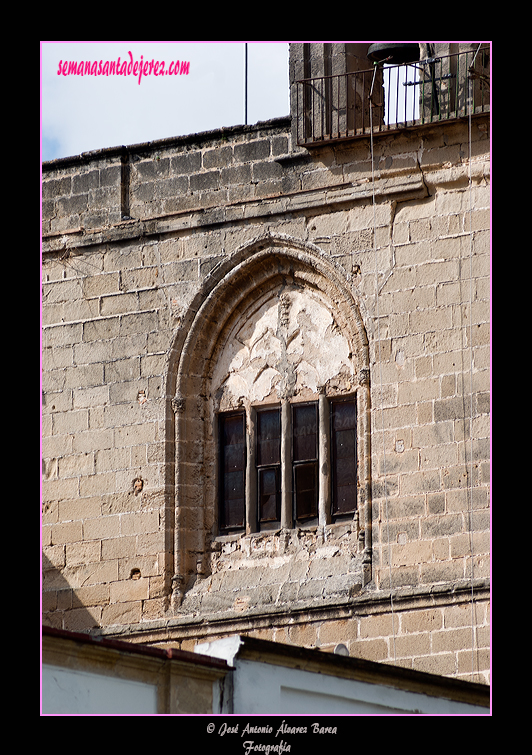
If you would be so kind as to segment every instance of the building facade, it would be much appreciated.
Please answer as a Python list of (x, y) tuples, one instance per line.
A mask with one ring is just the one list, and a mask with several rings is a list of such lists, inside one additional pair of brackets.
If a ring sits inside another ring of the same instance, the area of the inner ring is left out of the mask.
[[(287, 733), (295, 732), (299, 742), (302, 735), (341, 734), (342, 727), (333, 728), (329, 715), (489, 715), (490, 686), (369, 661), (243, 636), (232, 636), (197, 646), (193, 653), (173, 648), (159, 648), (43, 626), (42, 647), (42, 714), (47, 715), (238, 715), (317, 715), (326, 717), (298, 730), (291, 717)], [(257, 732), (251, 724), (228, 722), (217, 720), (215, 729), (220, 736), (233, 734), (239, 738)], [(279, 744), (275, 726), (259, 727), (260, 733), (269, 735), (270, 743)], [(214, 729), (200, 721), (198, 730), (189, 732), (210, 739)]]
[(420, 79), (397, 89), (414, 92), (415, 117), (390, 123), (389, 70), (371, 59), (368, 44), (290, 44), (291, 114), (288, 118), (84, 154), (43, 164), (42, 318), (43, 322), (43, 622), (50, 626), (188, 650), (196, 644), (235, 634), (332, 651), (341, 644), (353, 656), (486, 683), (489, 678), (490, 149), (489, 46), (476, 43), (455, 49), (419, 44), (414, 66)]

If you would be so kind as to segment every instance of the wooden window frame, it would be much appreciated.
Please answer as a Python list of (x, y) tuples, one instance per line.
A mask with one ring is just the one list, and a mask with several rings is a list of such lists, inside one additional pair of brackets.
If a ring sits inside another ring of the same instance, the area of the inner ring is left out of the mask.
[[(319, 476), (318, 472), (319, 456), (319, 416), (318, 401), (292, 403), (292, 469), (293, 481), (292, 485), (293, 497), (293, 519), (296, 524), (309, 524), (318, 521)], [(304, 428), (301, 423), (306, 421), (297, 419), (298, 414), (302, 415), (303, 411), (307, 413), (306, 424)], [(300, 483), (307, 486), (305, 490), (300, 489)], [(309, 409), (313, 410), (313, 416), (311, 420)], [(299, 438), (305, 438), (302, 443), (297, 442)], [(305, 476), (306, 481), (302, 482)]]
[[(245, 531), (249, 533), (281, 528), (290, 529), (301, 526), (325, 525), (353, 517), (358, 509), (358, 424), (357, 396), (321, 398), (316, 401), (294, 402), (251, 407), (249, 414), (242, 410), (218, 414), (219, 534), (229, 534)], [(238, 499), (237, 514), (227, 506), (226, 487), (227, 480), (224, 465), (228, 453), (224, 443), (225, 423), (238, 417), (242, 419), (239, 461), (239, 481), (243, 486), (244, 495)], [(278, 412), (279, 434), (273, 455), (263, 456), (260, 437), (262, 418), (269, 412)], [(310, 435), (314, 437), (314, 450), (301, 453), (298, 449), (298, 414), (303, 414), (310, 407), (314, 408), (315, 420), (312, 424)], [(301, 504), (305, 496), (299, 497), (299, 482), (307, 472), (309, 479), (310, 504), (304, 509)], [(266, 477), (275, 480), (273, 495), (275, 500), (268, 501), (268, 511), (263, 508)], [(338, 444), (346, 429), (347, 448), (352, 450), (351, 463), (339, 453)], [(348, 428), (335, 427), (338, 411), (345, 409), (351, 420)], [(347, 480), (342, 501), (338, 496), (339, 479)]]
[[(219, 474), (219, 530), (226, 532), (244, 529), (246, 524), (246, 472), (247, 464), (246, 441), (246, 416), (244, 411), (223, 413), (218, 416), (218, 442)], [(227, 443), (227, 431), (229, 422), (238, 418), (242, 422), (242, 444)], [(230, 485), (228, 474), (238, 474), (244, 492), (241, 498), (230, 499), (227, 495)], [(228, 449), (241, 444), (241, 450), (235, 454), (234, 465), (234, 472), (230, 472), (225, 465), (233, 463), (228, 459), (229, 453)], [(236, 518), (234, 512), (229, 505), (229, 500), (241, 501), (239, 506), (240, 510)]]
[[(281, 448), (282, 426), (280, 405), (270, 407), (263, 407), (256, 410), (255, 431), (255, 462), (257, 482), (257, 521), (259, 529), (264, 529), (279, 526), (281, 521)], [(265, 512), (264, 501), (265, 492), (263, 484), (267, 476), (274, 479), (274, 492), (269, 494), (274, 496), (275, 515)], [(278, 436), (262, 437), (262, 419), (268, 415), (277, 415)], [(266, 448), (264, 455), (262, 452), (263, 444)]]
[[(353, 515), (357, 509), (358, 489), (358, 450), (357, 446), (358, 420), (356, 399), (352, 397), (335, 399), (330, 401), (330, 428), (329, 432), (331, 469), (330, 481), (331, 485), (331, 516), (333, 520)], [(342, 428), (336, 423), (340, 412), (345, 408), (350, 408), (350, 416), (345, 415)], [(343, 461), (351, 458), (351, 462), (346, 468), (342, 468)], [(355, 503), (351, 506), (345, 501), (349, 498)], [(343, 497), (340, 489), (343, 489)], [(341, 436), (346, 436), (346, 440)], [(341, 447), (345, 445), (345, 449)]]

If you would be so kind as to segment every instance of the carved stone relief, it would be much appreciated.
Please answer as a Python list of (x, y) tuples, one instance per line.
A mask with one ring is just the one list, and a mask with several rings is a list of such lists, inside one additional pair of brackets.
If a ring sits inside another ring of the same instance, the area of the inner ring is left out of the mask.
[(305, 397), (332, 389), (336, 394), (351, 390), (355, 383), (355, 368), (352, 363), (349, 343), (337, 325), (329, 305), (320, 293), (294, 286), (271, 292), (260, 301), (249, 307), (247, 313), (233, 325), (213, 371), (212, 390), (216, 410), (227, 410), (239, 406), (271, 400), (289, 399), (295, 396)]

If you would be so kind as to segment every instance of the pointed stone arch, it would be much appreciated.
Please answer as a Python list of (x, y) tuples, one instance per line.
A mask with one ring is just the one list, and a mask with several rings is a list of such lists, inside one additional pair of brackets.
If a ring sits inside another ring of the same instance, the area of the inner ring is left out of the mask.
[(210, 382), (215, 361), (231, 325), (248, 310), (251, 303), (289, 284), (307, 288), (325, 297), (334, 311), (335, 321), (349, 342), (356, 371), (355, 379), (360, 421), (360, 538), (363, 543), (365, 584), (371, 577), (370, 407), (368, 338), (361, 314), (346, 273), (315, 245), (287, 236), (267, 233), (242, 246), (213, 270), (203, 283), (177, 333), (169, 356), (167, 379), (167, 464), (168, 518), (173, 525), (174, 575), (172, 582), (172, 605), (177, 609), (185, 593), (197, 578), (206, 576), (212, 539), (216, 532), (216, 465), (213, 398), (210, 394)]

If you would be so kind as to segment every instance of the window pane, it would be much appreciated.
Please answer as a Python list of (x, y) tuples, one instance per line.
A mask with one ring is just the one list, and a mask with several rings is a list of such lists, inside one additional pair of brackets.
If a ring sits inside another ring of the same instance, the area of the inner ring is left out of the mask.
[(352, 462), (352, 457), (351, 460), (345, 459), (337, 459), (337, 462), (335, 466), (335, 482), (337, 486), (356, 485), (356, 471)]
[(240, 414), (220, 417), (220, 473), (221, 477), (220, 492), (220, 528), (239, 528), (245, 525), (245, 468), (246, 464), (245, 439), (245, 418), (243, 413)]
[(317, 459), (317, 403), (305, 405), (295, 405), (293, 408), (293, 458), (294, 462)]
[(297, 520), (306, 519), (318, 516), (318, 497), (317, 462), (310, 463), (300, 464), (294, 467), (294, 488), (295, 516)]
[(271, 469), (260, 469), (258, 474), (259, 494), (259, 522), (277, 521), (280, 520), (280, 487), (279, 482), (280, 476), (278, 467)]
[(226, 501), (224, 509), (224, 517), (222, 525), (222, 529), (240, 529), (244, 527), (245, 523), (245, 499), (236, 499), (234, 500)]
[(276, 464), (280, 463), (280, 408), (261, 411), (257, 413), (257, 465), (259, 466)]
[(346, 513), (351, 513), (355, 511), (357, 506), (357, 496), (356, 485), (352, 485), (348, 486), (339, 486), (336, 491), (336, 508), (335, 513), (339, 514)]
[(258, 410), (257, 415), (257, 443), (256, 462), (258, 469), (258, 515), (259, 523), (275, 522), (280, 520), (280, 509), (281, 493), (280, 478), (281, 414), (279, 406), (270, 409)]
[(332, 494), (333, 514), (345, 514), (355, 512), (357, 503), (357, 475), (356, 444), (357, 440), (356, 419), (356, 404), (354, 400), (340, 401), (331, 403), (331, 420)]
[(356, 438), (355, 435), (355, 430), (343, 430), (335, 432), (334, 437), (337, 458), (342, 459), (354, 459)]
[(239, 414), (237, 415), (233, 415), (222, 417), (223, 433), (223, 439), (224, 445), (241, 445), (244, 441), (244, 414)]
[(243, 469), (245, 462), (244, 454), (242, 452), (244, 446), (235, 444), (233, 445), (226, 445), (224, 453), (224, 471), (229, 472)]
[(332, 406), (333, 430), (356, 429), (356, 406), (354, 400), (347, 401), (341, 401), (333, 402)]
[(226, 501), (243, 499), (245, 495), (244, 482), (243, 476), (240, 470), (239, 471), (226, 473), (224, 477), (224, 498)]

